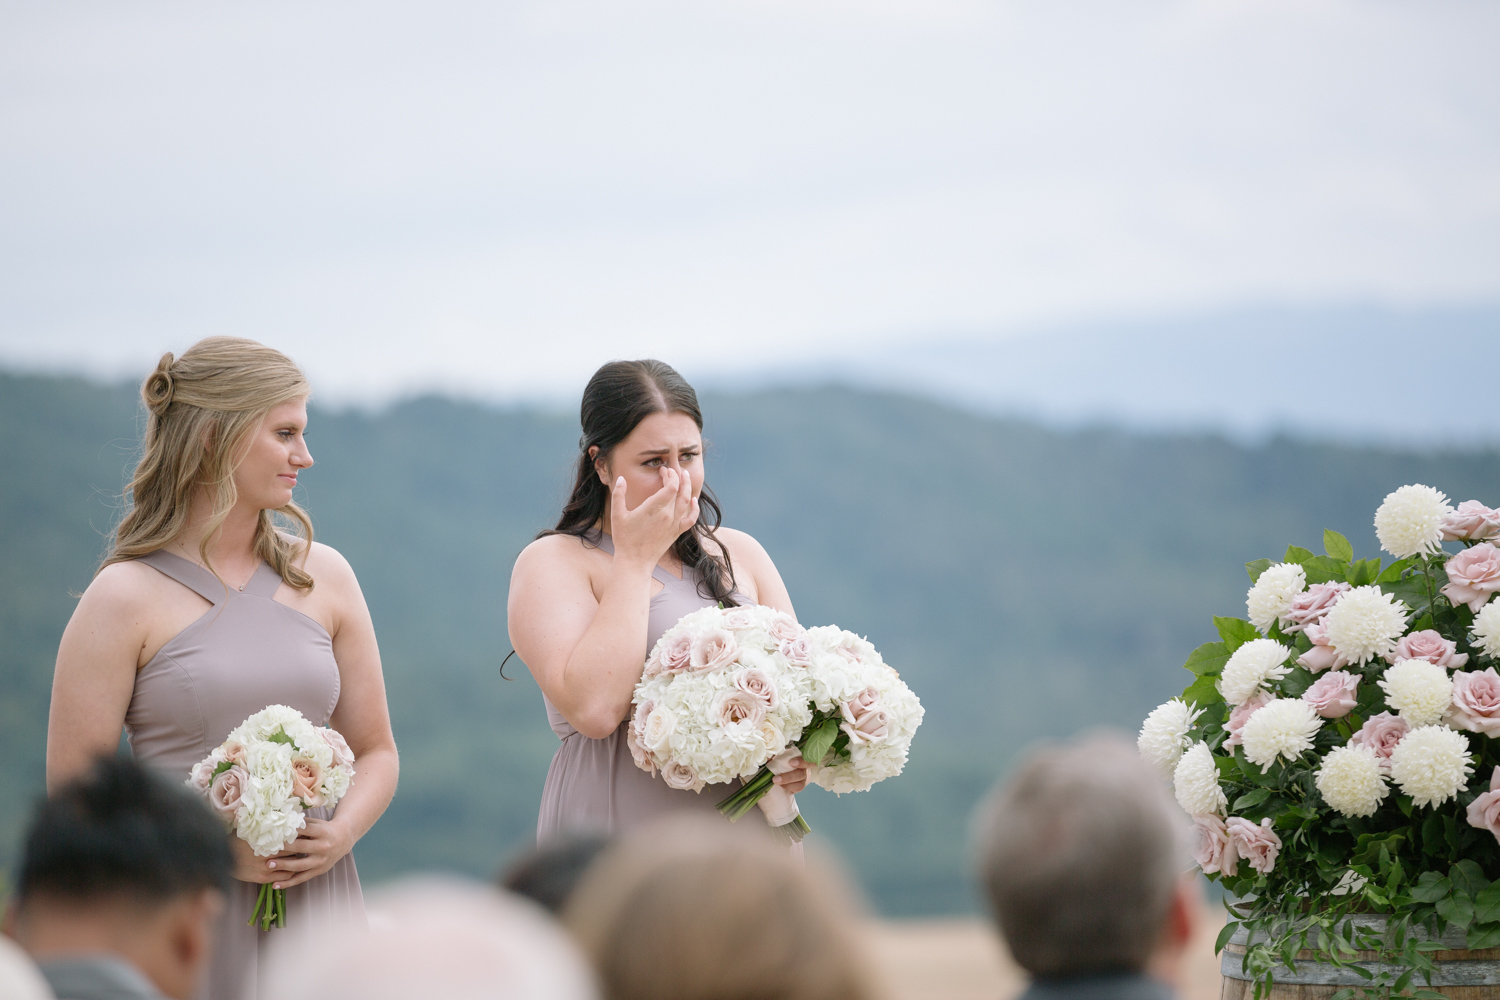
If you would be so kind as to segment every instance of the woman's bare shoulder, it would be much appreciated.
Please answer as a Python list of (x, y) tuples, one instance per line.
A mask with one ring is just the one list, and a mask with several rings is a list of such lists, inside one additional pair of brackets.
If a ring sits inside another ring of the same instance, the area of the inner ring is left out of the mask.
[(110, 563), (101, 569), (84, 591), (80, 606), (104, 613), (130, 614), (150, 607), (157, 596), (175, 585), (163, 575), (148, 565), (135, 560)]
[(715, 535), (729, 551), (732, 558), (745, 558), (755, 560), (769, 557), (763, 546), (752, 536), (746, 532), (728, 527), (720, 527), (715, 531)]
[(544, 565), (569, 565), (586, 566), (592, 555), (600, 551), (597, 547), (586, 544), (582, 538), (568, 534), (549, 534), (538, 538), (529, 543), (517, 557), (516, 565), (518, 569), (525, 565), (529, 568), (538, 568)]

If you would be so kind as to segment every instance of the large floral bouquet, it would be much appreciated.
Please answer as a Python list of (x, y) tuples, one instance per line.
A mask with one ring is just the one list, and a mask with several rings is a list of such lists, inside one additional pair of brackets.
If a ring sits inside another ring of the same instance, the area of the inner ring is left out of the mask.
[(733, 821), (760, 804), (772, 826), (795, 841), (809, 831), (792, 797), (773, 783), (774, 775), (791, 769), (799, 758), (811, 763), (811, 781), (836, 792), (859, 791), (901, 772), (923, 711), (917, 698), (866, 640), (832, 626), (805, 630), (789, 615), (765, 606), (704, 609), (687, 615), (661, 637), (650, 654), (634, 694), (635, 711), (626, 738), (637, 766), (660, 775), (670, 787), (698, 792), (706, 785), (744, 779), (744, 784), (717, 807)]
[[(312, 726), (296, 709), (274, 704), (244, 720), (211, 755), (192, 767), (186, 785), (207, 797), (210, 806), (236, 835), (246, 842), (258, 857), (272, 857), (294, 841), (306, 823), (305, 808), (334, 807), (347, 791), (353, 778), (354, 757), (343, 737), (333, 729)], [(262, 929), (285, 926), (285, 892), (263, 883), (249, 924), (260, 922)]]
[[(1297, 953), (1308, 948), (1333, 965), (1348, 965), (1359, 951), (1379, 954), (1363, 992), (1384, 996), (1408, 991), (1418, 972), (1430, 982), (1438, 935), (1464, 929), (1470, 949), (1500, 947), (1500, 817), (1500, 605), (1500, 550), (1487, 539), (1500, 538), (1500, 513), (1471, 500), (1453, 508), (1435, 488), (1411, 484), (1389, 495), (1374, 516), (1377, 538), (1395, 562), (1356, 558), (1344, 536), (1327, 530), (1323, 556), (1292, 545), (1281, 562), (1251, 562), (1247, 620), (1215, 618), (1221, 641), (1199, 646), (1184, 665), (1196, 678), (1181, 695), (1152, 711), (1139, 735), (1139, 751), (1173, 781), (1177, 801), (1194, 818), (1197, 861), (1203, 872), (1239, 898), (1218, 947), (1243, 923), (1252, 942), (1244, 961), (1261, 994), (1270, 989), (1277, 966), (1294, 966)], [(1382, 925), (1348, 918), (1357, 911), (1389, 915)]]

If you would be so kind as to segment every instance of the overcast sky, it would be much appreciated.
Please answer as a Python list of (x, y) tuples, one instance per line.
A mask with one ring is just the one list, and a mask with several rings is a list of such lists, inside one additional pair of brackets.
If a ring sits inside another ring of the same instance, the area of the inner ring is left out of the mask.
[(1249, 303), (1457, 304), (1500, 301), (1500, 3), (1309, 0), (1124, 0), (967, 3), (962, 0), (743, 0), (160, 3), (0, 2), (0, 362), (130, 374), (212, 332), (255, 336), (298, 357), (326, 396), (376, 396), (434, 385), (499, 397), (574, 390), (600, 360), (652, 353), (699, 372), (800, 365), (866, 344), (987, 336), (1086, 319), (1170, 315)]

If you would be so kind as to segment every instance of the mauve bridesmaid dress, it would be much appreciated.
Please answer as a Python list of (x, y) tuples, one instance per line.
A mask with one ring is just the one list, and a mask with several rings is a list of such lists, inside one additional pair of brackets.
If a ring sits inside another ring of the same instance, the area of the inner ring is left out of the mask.
[[(562, 741), (550, 766), (543, 791), (538, 824), (538, 841), (542, 842), (572, 832), (614, 834), (676, 811), (713, 812), (715, 805), (739, 787), (739, 783), (706, 785), (700, 793), (669, 788), (660, 777), (637, 768), (626, 742), (627, 720), (603, 740), (582, 736), (544, 696), (551, 727)], [(687, 614), (716, 603), (698, 593), (698, 573), (687, 565), (680, 580), (657, 565), (652, 576), (664, 586), (650, 601), (646, 647), (638, 652), (642, 663), (661, 635)], [(612, 538), (604, 533), (599, 538), (598, 547), (613, 556)], [(761, 810), (755, 810), (740, 821), (765, 824)], [(734, 598), (744, 604), (750, 601), (737, 591)]]
[[(134, 758), (180, 781), (246, 718), (273, 703), (294, 707), (316, 726), (326, 726), (339, 699), (340, 677), (329, 634), (316, 621), (273, 599), (282, 578), (264, 561), (241, 591), (229, 588), (203, 567), (160, 549), (139, 560), (204, 597), (214, 605), (165, 645), (138, 673), (124, 725)], [(268, 937), (284, 930), (261, 931), (247, 925), (260, 885), (235, 881), (219, 926), (209, 974), (200, 1000), (249, 1000), (257, 996), (259, 956)], [(287, 932), (303, 933), (328, 918), (364, 920), (363, 897), (352, 853), (339, 860), (330, 871), (286, 891)], [(331, 809), (308, 809), (308, 818), (329, 818)]]

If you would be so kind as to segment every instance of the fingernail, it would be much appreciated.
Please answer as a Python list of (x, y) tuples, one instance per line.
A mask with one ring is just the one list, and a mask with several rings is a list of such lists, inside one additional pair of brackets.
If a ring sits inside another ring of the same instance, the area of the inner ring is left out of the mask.
[(277, 883), (273, 884), (273, 889), (277, 889), (278, 890), (282, 888), (281, 884), (280, 883)]
[(268, 867), (273, 869), (276, 867), (276, 863), (273, 861), (269, 862), (268, 863)]

